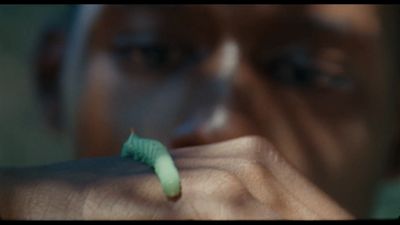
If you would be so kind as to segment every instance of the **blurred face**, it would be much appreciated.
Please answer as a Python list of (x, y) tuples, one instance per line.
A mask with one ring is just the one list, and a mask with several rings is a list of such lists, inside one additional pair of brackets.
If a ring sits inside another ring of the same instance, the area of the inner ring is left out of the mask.
[(81, 156), (118, 154), (121, 144), (127, 138), (131, 127), (141, 136), (157, 139), (172, 148), (208, 144), (251, 134), (266, 137), (286, 159), (310, 179), (342, 203), (352, 207), (365, 202), (359, 193), (370, 193), (372, 185), (380, 174), (385, 155), (391, 112), (388, 94), (388, 77), (384, 71), (381, 41), (381, 26), (376, 9), (364, 5), (262, 6), (115, 6), (105, 6), (90, 30), (87, 62), (84, 73), (85, 82), (81, 99), (77, 137)]

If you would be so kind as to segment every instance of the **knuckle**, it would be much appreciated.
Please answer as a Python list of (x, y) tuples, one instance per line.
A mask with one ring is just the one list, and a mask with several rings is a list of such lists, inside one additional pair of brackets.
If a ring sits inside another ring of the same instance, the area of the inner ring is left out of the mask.
[(237, 166), (239, 171), (247, 176), (256, 176), (258, 177), (264, 174), (266, 169), (265, 168), (262, 162), (259, 161), (261, 160), (255, 159), (242, 159), (238, 162)]
[(247, 135), (249, 136), (242, 137), (243, 142), (246, 142), (249, 146), (254, 147), (265, 147), (270, 146), (270, 144), (268, 140), (264, 137), (259, 135)]
[(264, 137), (257, 135), (249, 135), (251, 136), (246, 136), (239, 139), (241, 140), (239, 140), (243, 146), (242, 150), (244, 155), (251, 160), (255, 160), (257, 161), (261, 160), (265, 160), (265, 157), (273, 156), (270, 153), (275, 151), (271, 143)]
[(276, 150), (274, 146), (264, 137), (257, 135), (250, 135), (252, 136), (248, 136), (244, 137), (243, 142), (244, 140), (246, 147), (247, 145), (247, 153), (246, 153), (250, 159), (250, 160), (254, 160), (258, 162), (272, 162), (274, 163), (282, 160), (279, 154)]

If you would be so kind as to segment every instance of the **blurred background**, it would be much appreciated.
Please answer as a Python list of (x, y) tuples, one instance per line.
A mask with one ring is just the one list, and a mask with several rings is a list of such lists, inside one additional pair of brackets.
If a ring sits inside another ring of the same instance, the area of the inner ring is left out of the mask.
[(68, 150), (69, 145), (68, 140), (62, 133), (53, 132), (45, 126), (43, 115), (40, 110), (35, 90), (33, 85), (32, 66), (34, 48), (37, 46), (39, 35), (46, 25), (52, 22), (60, 21), (66, 17), (71, 6), (59, 5), (1, 5), (0, 8), (0, 165), (4, 166), (15, 165), (31, 165), (47, 163), (63, 160), (71, 158), (71, 151)]
[[(0, 12), (0, 166), (26, 166), (57, 162), (72, 159), (71, 144), (63, 132), (55, 132), (46, 127), (43, 114), (38, 103), (33, 81), (32, 66), (33, 54), (37, 46), (40, 35), (44, 28), (50, 24), (64, 23), (74, 6), (70, 5), (0, 5)], [(377, 198), (376, 209), (373, 215), (376, 218), (400, 218), (400, 179), (382, 185), (382, 190)]]

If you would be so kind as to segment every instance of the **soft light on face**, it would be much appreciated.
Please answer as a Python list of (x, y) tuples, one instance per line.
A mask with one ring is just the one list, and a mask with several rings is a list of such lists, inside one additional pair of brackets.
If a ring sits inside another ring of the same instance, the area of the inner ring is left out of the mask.
[[(83, 88), (79, 111), (78, 143), (83, 155), (103, 155), (116, 154), (132, 126), (141, 136), (158, 139), (173, 148), (212, 143), (251, 134), (256, 134), (266, 137), (295, 167), (346, 207), (357, 213), (365, 212), (375, 183), (383, 168), (385, 150), (377, 151), (377, 146), (382, 146), (385, 141), (381, 134), (389, 129), (378, 122), (389, 116), (389, 107), (386, 74), (381, 74), (382, 68), (379, 19), (373, 6), (344, 5), (280, 6), (108, 6), (101, 10), (89, 31)], [(361, 192), (355, 187), (367, 187)]]

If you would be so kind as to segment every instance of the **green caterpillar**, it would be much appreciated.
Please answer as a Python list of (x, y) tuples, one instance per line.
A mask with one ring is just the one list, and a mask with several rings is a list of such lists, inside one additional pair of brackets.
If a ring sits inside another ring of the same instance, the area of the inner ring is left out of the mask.
[(142, 138), (137, 135), (132, 131), (127, 141), (123, 144), (121, 152), (121, 158), (132, 158), (136, 161), (143, 163), (153, 168), (160, 181), (162, 187), (165, 194), (168, 198), (176, 198), (180, 196), (181, 192), (181, 187), (179, 174), (177, 168), (176, 168), (172, 158), (167, 149), (163, 144), (156, 140)]

